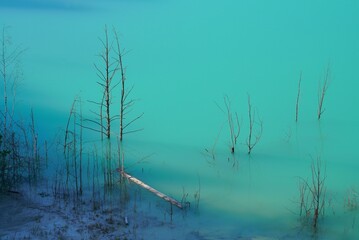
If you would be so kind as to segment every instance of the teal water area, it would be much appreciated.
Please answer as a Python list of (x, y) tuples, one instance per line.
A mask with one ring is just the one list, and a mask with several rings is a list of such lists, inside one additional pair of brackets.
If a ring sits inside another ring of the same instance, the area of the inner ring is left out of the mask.
[[(359, 114), (355, 107), (359, 104), (357, 90), (359, 81), (359, 3), (355, 1), (263, 1), (186, 1), (93, 1), (25, 1), (0, 2), (0, 23), (11, 27), (8, 31), (14, 42), (28, 49), (22, 57), (24, 76), (18, 95), (19, 115), (25, 119), (32, 106), (37, 120), (37, 126), (42, 138), (53, 139), (65, 126), (73, 98), (80, 95), (84, 102), (84, 115), (90, 118), (92, 106), (87, 100), (99, 100), (101, 93), (96, 83), (98, 79), (93, 64), (99, 62), (97, 55), (102, 49), (98, 38), (104, 36), (104, 26), (116, 28), (125, 51), (124, 62), (128, 84), (134, 84), (133, 97), (137, 99), (133, 115), (144, 112), (144, 116), (135, 124), (144, 131), (127, 135), (124, 144), (129, 172), (166, 193), (180, 199), (185, 190), (191, 198), (200, 187), (200, 212), (182, 220), (181, 226), (191, 232), (198, 232), (206, 239), (234, 239), (242, 237), (269, 237), (283, 239), (309, 239), (313, 237), (311, 229), (302, 226), (298, 215), (299, 179), (311, 179), (311, 162), (319, 156), (326, 168), (326, 185), (327, 199), (325, 217), (320, 220), (320, 227), (316, 237), (320, 239), (356, 239), (359, 235), (359, 226), (356, 220), (358, 211), (347, 209), (348, 191), (359, 192), (357, 172), (359, 168), (357, 144)], [(245, 146), (249, 128), (247, 99), (248, 93), (257, 117), (263, 121), (263, 135), (249, 157)], [(241, 129), (235, 154), (231, 154), (229, 133), (223, 98), (226, 94), (230, 100), (232, 111), (237, 112)], [(329, 86), (324, 102), (322, 119), (317, 121), (318, 89), (323, 82), (328, 65), (330, 70)], [(302, 77), (299, 110), (299, 121), (295, 123), (295, 110), (299, 76), (302, 71)], [(88, 133), (90, 141), (98, 138), (92, 133)], [(114, 94), (114, 102), (119, 100), (119, 92)], [(205, 149), (213, 152), (214, 158)], [(137, 162), (148, 155), (145, 161)]]

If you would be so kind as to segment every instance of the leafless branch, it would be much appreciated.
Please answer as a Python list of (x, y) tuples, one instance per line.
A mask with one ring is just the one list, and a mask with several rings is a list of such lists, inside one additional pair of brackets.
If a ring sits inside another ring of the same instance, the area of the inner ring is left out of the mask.
[(124, 126), (123, 129), (125, 129), (133, 123), (139, 119), (145, 114), (143, 113), (133, 119)]
[(323, 84), (322, 87), (320, 83), (319, 82), (318, 99), (318, 110), (317, 114), (318, 116), (318, 120), (322, 119), (321, 118), (321, 116), (325, 111), (325, 109), (323, 109), (323, 105), (326, 94), (328, 87), (329, 82), (331, 73), (330, 69), (330, 65), (328, 64), (325, 75)]
[[(252, 112), (252, 107), (250, 99), (250, 95), (248, 93), (248, 108), (249, 126), (249, 133), (247, 141), (248, 153), (249, 154), (251, 154), (252, 149), (255, 147), (260, 140), (262, 135), (263, 129), (263, 123), (261, 119), (260, 119), (257, 121), (255, 121), (255, 112)], [(253, 142), (253, 129), (256, 123), (257, 126), (259, 126), (259, 131), (258, 129), (257, 134), (254, 135), (255, 139)]]
[(301, 71), (300, 74), (300, 75), (298, 83), (298, 89), (296, 101), (296, 119), (295, 117), (296, 122), (298, 122), (299, 108), (299, 104), (301, 89), (302, 73)]
[(226, 108), (227, 119), (229, 128), (231, 144), (231, 153), (234, 153), (235, 151), (235, 147), (237, 143), (237, 140), (239, 136), (240, 132), (240, 126), (237, 113), (235, 113), (235, 122), (234, 122), (232, 114), (230, 101), (228, 96), (226, 94), (224, 97), (224, 101)]

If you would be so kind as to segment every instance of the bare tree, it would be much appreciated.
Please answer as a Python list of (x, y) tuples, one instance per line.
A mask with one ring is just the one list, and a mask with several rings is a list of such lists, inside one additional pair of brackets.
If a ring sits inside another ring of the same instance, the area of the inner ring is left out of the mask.
[(133, 99), (129, 99), (129, 97), (132, 91), (134, 86), (133, 85), (128, 90), (126, 87), (126, 75), (125, 70), (126, 70), (123, 65), (123, 57), (125, 52), (126, 51), (121, 49), (119, 38), (116, 30), (113, 30), (116, 42), (117, 48), (116, 47), (117, 60), (119, 68), (121, 75), (121, 81), (120, 79), (121, 85), (121, 89), (120, 112), (120, 127), (119, 136), (120, 142), (122, 142), (124, 133), (125, 134), (140, 131), (143, 129), (138, 129), (126, 131), (127, 126), (128, 127), (143, 116), (143, 113), (142, 113), (138, 115), (126, 122), (125, 121), (125, 120), (127, 116), (132, 110), (133, 105), (135, 104), (135, 100)]
[(300, 215), (303, 219), (307, 219), (312, 217), (312, 225), (314, 230), (316, 231), (318, 226), (318, 221), (320, 216), (324, 216), (325, 211), (326, 197), (326, 187), (325, 183), (326, 177), (325, 167), (323, 170), (323, 166), (320, 157), (317, 157), (316, 160), (312, 159), (311, 170), (311, 181), (301, 179), (300, 189)]
[[(7, 141), (8, 128), (12, 125), (13, 120), (14, 108), (16, 93), (17, 82), (21, 74), (21, 70), (17, 67), (21, 56), (25, 50), (19, 46), (12, 47), (12, 43), (11, 38), (7, 33), (8, 27), (4, 26), (2, 30), (2, 34), (0, 38), (0, 74), (2, 79), (3, 85), (3, 100), (4, 108), (1, 113), (2, 114), (3, 134), (3, 140), (5, 144)], [(9, 94), (12, 90), (12, 108), (9, 104)]]
[[(263, 123), (261, 119), (257, 120), (256, 122), (255, 118), (256, 119), (255, 111), (252, 111), (252, 107), (250, 99), (250, 95), (248, 93), (248, 107), (249, 127), (249, 134), (247, 140), (248, 154), (251, 154), (252, 149), (255, 147), (260, 140), (262, 135), (263, 129)], [(255, 134), (254, 132), (254, 126), (258, 126), (259, 128)]]
[(205, 148), (204, 150), (204, 154), (209, 157), (211, 158), (211, 162), (215, 160), (216, 159), (215, 152), (216, 147), (220, 136), (224, 125), (223, 123), (214, 141), (212, 146), (209, 148)]
[(101, 90), (101, 99), (98, 101), (88, 101), (99, 107), (99, 111), (91, 111), (96, 115), (95, 119), (85, 119), (82, 121), (91, 123), (93, 126), (85, 126), (83, 127), (100, 133), (102, 145), (102, 151), (104, 151), (106, 163), (103, 163), (104, 176), (105, 186), (111, 186), (113, 182), (112, 159), (112, 149), (111, 145), (112, 127), (112, 122), (119, 119), (119, 115), (112, 115), (113, 99), (113, 90), (120, 84), (115, 79), (116, 74), (119, 70), (119, 66), (114, 49), (115, 41), (110, 38), (107, 27), (105, 25), (104, 32), (104, 38), (98, 38), (101, 44), (102, 50), (98, 56), (101, 62), (94, 64), (99, 81), (97, 83)]
[(226, 111), (228, 124), (230, 136), (231, 146), (231, 153), (235, 153), (235, 149), (240, 132), (240, 126), (238, 118), (237, 112), (235, 112), (235, 119), (233, 119), (233, 114), (231, 109), (231, 105), (228, 95), (224, 96), (224, 102), (226, 107)]
[(80, 122), (79, 127), (80, 125), (79, 140), (79, 175), (80, 187), (79, 191), (81, 196), (83, 192), (83, 172), (83, 166), (82, 168), (83, 162), (83, 120), (82, 105), (82, 101), (80, 97), (79, 100), (79, 114)]
[(299, 200), (300, 210), (299, 214), (300, 218), (307, 219), (307, 218), (310, 214), (310, 204), (308, 203), (310, 194), (309, 195), (308, 187), (308, 183), (302, 179), (299, 179), (302, 181), (300, 181), (298, 186), (299, 194)]
[[(83, 126), (86, 128), (99, 132), (101, 136), (105, 158), (107, 162), (104, 165), (105, 181), (106, 185), (112, 185), (113, 179), (112, 155), (111, 138), (113, 135), (113, 125), (114, 121), (119, 121), (119, 131), (118, 135), (120, 142), (122, 142), (124, 134), (138, 131), (142, 129), (132, 130), (127, 130), (127, 128), (137, 120), (142, 117), (143, 113), (133, 118), (128, 118), (128, 115), (132, 110), (135, 100), (128, 98), (133, 89), (133, 85), (129, 90), (126, 85), (127, 81), (125, 68), (123, 62), (124, 50), (122, 50), (117, 32), (113, 30), (111, 38), (106, 25), (104, 31), (104, 38), (99, 38), (103, 49), (99, 55), (100, 62), (94, 64), (99, 81), (96, 82), (100, 86), (101, 92), (101, 99), (97, 101), (89, 101), (99, 107), (99, 111), (91, 111), (96, 115), (95, 119), (87, 119), (83, 120), (90, 123), (90, 126)], [(120, 85), (120, 99), (119, 103), (114, 100), (116, 93), (115, 89), (117, 89)], [(117, 104), (119, 104), (119, 114), (113, 113)], [(106, 139), (106, 143), (103, 142)]]
[(71, 118), (72, 120), (74, 113), (75, 115), (76, 107), (75, 109), (77, 99), (75, 98), (72, 104), (68, 118), (66, 126), (64, 139), (64, 143), (63, 147), (64, 147), (63, 151), (65, 162), (66, 179), (65, 186), (65, 190), (67, 193), (69, 188), (70, 166), (70, 157), (71, 151), (70, 151), (74, 141), (71, 140), (71, 137), (74, 138), (74, 134), (72, 130), (70, 129), (71, 125)]
[[(135, 103), (135, 99), (130, 99), (129, 97), (133, 89), (133, 86), (127, 89), (126, 82), (127, 82), (126, 75), (126, 70), (123, 64), (123, 57), (125, 54), (125, 50), (121, 48), (120, 41), (116, 30), (113, 30), (113, 39), (111, 39), (106, 26), (105, 27), (105, 38), (100, 40), (103, 49), (99, 56), (101, 61), (100, 64), (94, 64), (99, 80), (97, 83), (102, 90), (102, 99), (99, 101), (89, 101), (100, 107), (98, 112), (92, 111), (96, 117), (95, 121), (87, 119), (85, 120), (96, 125), (99, 128), (85, 127), (101, 133), (101, 136), (110, 139), (112, 134), (112, 122), (118, 120), (120, 121), (119, 136), (121, 142), (124, 134), (136, 132), (143, 129), (126, 130), (129, 126), (142, 117), (143, 113), (136, 116), (130, 119), (127, 119), (127, 115), (132, 111), (132, 108)], [(119, 114), (112, 114), (112, 110), (114, 90), (119, 84), (121, 88), (120, 93), (120, 109)], [(120, 74), (119, 80), (115, 77)]]
[[(32, 112), (31, 115), (31, 123), (30, 128), (19, 123), (15, 118), (15, 113), (16, 93), (20, 80), (22, 80), (22, 71), (20, 61), (25, 50), (19, 45), (14, 45), (10, 36), (8, 33), (9, 27), (3, 26), (0, 36), (0, 78), (3, 95), (3, 102), (0, 111), (0, 124), (1, 128), (0, 133), (2, 137), (2, 142), (0, 147), (4, 153), (9, 150), (10, 154), (3, 154), (1, 161), (1, 169), (7, 171), (1, 171), (1, 180), (5, 180), (0, 183), (2, 189), (10, 189), (14, 187), (28, 176), (29, 183), (37, 177), (39, 168), (39, 156), (37, 150), (37, 136), (34, 129), (34, 120)], [(28, 144), (27, 134), (31, 130), (33, 144), (32, 148), (27, 148)], [(25, 133), (23, 137), (18, 133), (22, 131)]]
[(33, 164), (32, 162), (34, 176), (34, 180), (37, 181), (36, 176), (38, 176), (40, 172), (40, 157), (38, 143), (38, 134), (36, 131), (34, 113), (32, 108), (30, 114), (31, 119), (31, 123), (30, 128), (32, 139), (32, 158)]
[(311, 167), (312, 175), (312, 184), (310, 188), (309, 187), (311, 194), (312, 192), (313, 200), (312, 204), (313, 208), (313, 226), (316, 230), (317, 227), (318, 219), (320, 215), (324, 215), (325, 200), (326, 190), (325, 184), (326, 174), (322, 172), (322, 165), (321, 160), (318, 156), (315, 163), (314, 160)]
[(299, 103), (301, 91), (301, 86), (302, 76), (302, 72), (300, 72), (300, 75), (298, 83), (298, 89), (296, 101), (296, 114), (295, 121), (298, 122), (299, 112)]
[(328, 64), (325, 74), (323, 83), (322, 85), (319, 81), (318, 98), (318, 107), (317, 116), (319, 121), (321, 119), (321, 115), (325, 112), (325, 109), (323, 109), (323, 105), (326, 94), (328, 87), (329, 81), (331, 76), (330, 65)]
[(119, 118), (111, 115), (112, 95), (112, 90), (120, 83), (114, 83), (113, 81), (117, 71), (119, 70), (117, 61), (114, 59), (113, 52), (113, 42), (109, 38), (107, 27), (106, 25), (104, 30), (105, 34), (104, 39), (100, 38), (100, 41), (102, 45), (102, 52), (98, 55), (100, 60), (100, 64), (94, 64), (99, 81), (96, 82), (102, 90), (102, 97), (99, 102), (93, 101), (89, 101), (99, 106), (99, 112), (91, 111), (98, 117), (94, 120), (86, 119), (88, 121), (98, 126), (99, 129), (88, 127), (86, 127), (101, 133), (101, 139), (105, 138), (110, 139), (111, 137), (111, 122)]
[[(68, 194), (69, 190), (70, 177), (72, 176), (74, 180), (75, 190), (76, 195), (77, 199), (81, 194), (82, 196), (83, 188), (82, 174), (83, 158), (83, 126), (82, 107), (82, 103), (81, 98), (77, 96), (73, 101), (70, 112), (67, 122), (65, 133), (64, 144), (64, 148), (63, 153), (64, 153), (66, 176), (65, 189)], [(73, 169), (70, 167), (73, 166)]]

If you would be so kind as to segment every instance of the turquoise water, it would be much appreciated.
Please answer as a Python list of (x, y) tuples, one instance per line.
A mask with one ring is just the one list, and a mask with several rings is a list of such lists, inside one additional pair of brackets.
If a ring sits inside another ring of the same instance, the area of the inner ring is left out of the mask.
[[(98, 37), (102, 37), (105, 24), (118, 30), (122, 46), (129, 52), (124, 57), (128, 82), (134, 85), (133, 97), (139, 99), (135, 106), (135, 113), (146, 113), (135, 125), (145, 130), (125, 137), (125, 147), (129, 166), (143, 156), (152, 155), (146, 161), (129, 168), (132, 173), (152, 185), (177, 198), (182, 198), (183, 187), (191, 195), (198, 190), (198, 180), (201, 184), (200, 214), (186, 219), (185, 227), (202, 233), (207, 237), (217, 231), (224, 238), (265, 236), (283, 238), (311, 238), (309, 229), (302, 230), (297, 215), (298, 184), (299, 178), (310, 178), (311, 159), (320, 156), (326, 167), (327, 196), (331, 199), (319, 232), (319, 237), (324, 239), (355, 238), (359, 236), (359, 225), (355, 222), (357, 211), (348, 211), (345, 207), (347, 192), (352, 188), (359, 192), (357, 172), (359, 166), (356, 140), (359, 132), (357, 106), (359, 102), (357, 91), (359, 76), (357, 69), (359, 62), (359, 3), (355, 1), (233, 1), (103, 1), (99, 3), (93, 1), (22, 1), (0, 2), (0, 23), (11, 26), (9, 31), (14, 41), (28, 49), (22, 59), (24, 79), (18, 94), (20, 114), (24, 119), (33, 107), (40, 136), (51, 140), (64, 128), (74, 96), (80, 95), (84, 101), (84, 114), (89, 117), (92, 105), (85, 101), (98, 99), (100, 95), (96, 84), (97, 78), (93, 64), (98, 62), (97, 54), (102, 49)], [(247, 94), (250, 94), (253, 107), (263, 121), (263, 135), (250, 157), (246, 153), (245, 141), (248, 133)], [(230, 142), (226, 116), (219, 107), (224, 108), (223, 95), (228, 95), (234, 111), (238, 113), (241, 129), (237, 151), (234, 156), (230, 152)], [(319, 81), (323, 81), (328, 64), (332, 73), (324, 105), (325, 111), (319, 123), (316, 118)], [(299, 122), (295, 123), (295, 104), (300, 71), (302, 75)], [(206, 154), (205, 148), (215, 150), (215, 160)]]

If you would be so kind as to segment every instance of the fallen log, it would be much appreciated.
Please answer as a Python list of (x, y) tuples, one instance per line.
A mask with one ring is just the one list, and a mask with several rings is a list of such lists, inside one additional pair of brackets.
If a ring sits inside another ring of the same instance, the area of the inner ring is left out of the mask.
[(164, 194), (153, 188), (136, 178), (119, 169), (117, 171), (124, 177), (125, 177), (132, 182), (153, 193), (164, 200), (171, 203), (173, 205), (177, 206), (178, 208), (182, 209), (182, 204), (176, 200)]

